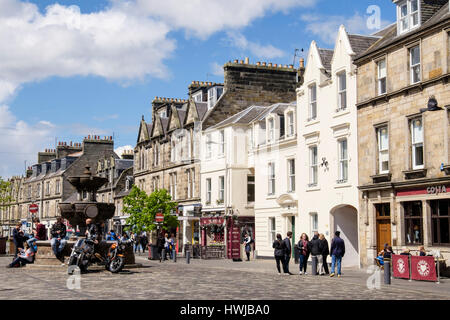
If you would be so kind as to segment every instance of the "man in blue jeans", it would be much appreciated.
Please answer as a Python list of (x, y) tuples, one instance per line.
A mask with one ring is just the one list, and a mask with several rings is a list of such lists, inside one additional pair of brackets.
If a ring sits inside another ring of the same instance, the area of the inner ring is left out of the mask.
[(338, 277), (342, 276), (341, 275), (341, 267), (342, 257), (344, 256), (345, 252), (345, 245), (344, 240), (340, 238), (340, 231), (336, 231), (335, 236), (332, 241), (331, 246), (332, 263), (331, 268), (331, 272), (330, 277), (333, 277), (335, 274), (335, 266), (337, 262), (337, 269)]

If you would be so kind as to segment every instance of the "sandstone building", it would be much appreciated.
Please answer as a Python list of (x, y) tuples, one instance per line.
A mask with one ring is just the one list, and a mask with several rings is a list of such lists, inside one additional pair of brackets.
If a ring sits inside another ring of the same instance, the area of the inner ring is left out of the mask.
[(450, 169), (450, 87), (448, 83), (450, 63), (450, 17), (448, 1), (405, 0), (393, 1), (397, 8), (397, 22), (384, 31), (381, 39), (356, 59), (358, 88), (358, 154), (360, 198), (359, 227), (362, 264), (372, 264), (374, 258), (386, 243), (392, 245), (396, 252), (406, 246), (414, 252), (423, 244), (428, 251), (439, 249), (447, 258), (450, 254)]

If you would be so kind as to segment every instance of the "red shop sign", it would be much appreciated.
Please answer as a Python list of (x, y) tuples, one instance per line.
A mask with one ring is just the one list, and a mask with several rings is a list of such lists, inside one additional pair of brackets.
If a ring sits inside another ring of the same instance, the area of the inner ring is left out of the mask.
[(410, 279), (409, 278), (410, 274), (409, 265), (409, 256), (407, 255), (392, 255), (392, 259), (393, 277), (398, 278)]
[(224, 223), (224, 218), (222, 217), (215, 217), (211, 218), (201, 218), (201, 225), (215, 224), (220, 225)]
[(436, 266), (433, 256), (411, 256), (411, 278), (414, 280), (437, 281)]

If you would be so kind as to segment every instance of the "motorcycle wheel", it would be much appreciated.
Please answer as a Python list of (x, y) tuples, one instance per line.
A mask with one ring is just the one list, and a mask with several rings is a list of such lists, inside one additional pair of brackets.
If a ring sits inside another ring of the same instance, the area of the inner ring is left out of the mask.
[(77, 260), (77, 265), (80, 269), (81, 272), (86, 272), (87, 268), (87, 265), (85, 265), (82, 263), (84, 258), (84, 254), (80, 254)]
[(110, 262), (109, 267), (109, 271), (112, 273), (117, 273), (121, 271), (123, 269), (125, 260), (124, 259), (123, 257), (118, 256)]

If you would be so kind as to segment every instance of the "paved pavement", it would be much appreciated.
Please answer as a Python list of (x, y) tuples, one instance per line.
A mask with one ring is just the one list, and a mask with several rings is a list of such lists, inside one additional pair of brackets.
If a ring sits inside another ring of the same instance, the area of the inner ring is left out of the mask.
[(301, 299), (324, 300), (330, 299), (371, 300), (388, 300), (405, 299), (409, 300), (436, 299), (450, 300), (450, 279), (442, 279), (440, 284), (393, 279), (391, 286), (381, 285), (380, 289), (371, 290), (367, 288), (366, 281), (370, 275), (364, 270), (344, 269), (342, 278), (323, 276), (297, 275), (298, 266), (292, 263), (290, 268), (296, 275), (286, 276), (277, 274), (274, 261), (268, 260), (261, 260), (246, 262), (235, 262), (228, 260), (204, 260), (192, 259), (190, 264), (186, 264), (185, 260), (180, 257), (176, 263), (169, 261), (163, 262), (147, 260), (145, 256), (136, 256), (136, 262), (144, 264), (142, 268), (125, 270), (119, 274), (112, 274), (99, 268), (81, 276), (80, 289), (71, 290), (67, 288), (67, 268), (30, 269), (22, 268), (8, 269), (4, 267), (12, 258), (0, 256), (0, 299), (111, 299), (115, 300), (166, 299), (193, 300), (259, 300), (278, 299), (297, 300)]

